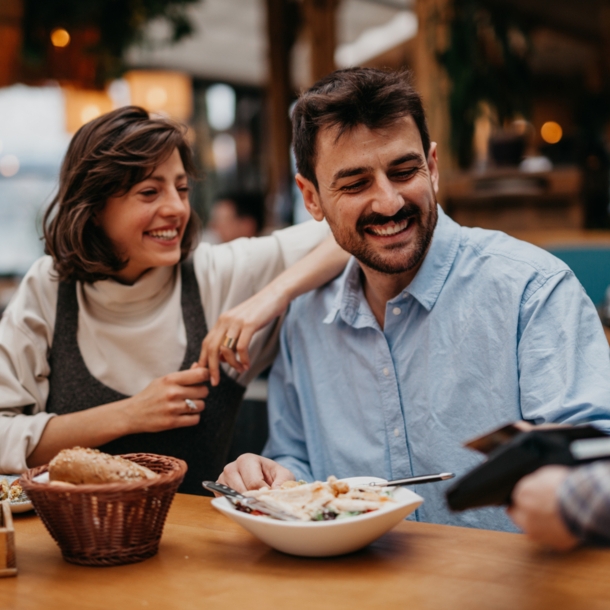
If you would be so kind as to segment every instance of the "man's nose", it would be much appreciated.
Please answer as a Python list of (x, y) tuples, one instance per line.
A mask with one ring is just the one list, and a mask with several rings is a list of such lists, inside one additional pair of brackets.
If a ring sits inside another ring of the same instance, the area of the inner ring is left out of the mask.
[(395, 186), (385, 175), (376, 179), (376, 187), (373, 194), (374, 198), (372, 205), (372, 211), (385, 216), (394, 216), (404, 205), (404, 200)]

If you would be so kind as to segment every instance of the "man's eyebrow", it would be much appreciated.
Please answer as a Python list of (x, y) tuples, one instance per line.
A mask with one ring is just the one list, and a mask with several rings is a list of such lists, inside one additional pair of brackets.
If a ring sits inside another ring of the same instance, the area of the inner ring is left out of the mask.
[(359, 175), (372, 171), (373, 168), (369, 166), (363, 166), (361, 167), (347, 168), (339, 170), (334, 174), (332, 183), (330, 184), (330, 188), (334, 188), (337, 182), (341, 179)]
[(389, 166), (394, 167), (410, 161), (416, 161), (421, 164), (423, 164), (424, 160), (421, 154), (415, 152), (411, 152), (404, 155), (390, 162)]

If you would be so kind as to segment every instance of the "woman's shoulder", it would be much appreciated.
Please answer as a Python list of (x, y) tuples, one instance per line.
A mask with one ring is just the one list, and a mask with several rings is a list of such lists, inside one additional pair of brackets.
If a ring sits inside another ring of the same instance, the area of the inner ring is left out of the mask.
[(21, 293), (22, 297), (33, 297), (45, 300), (51, 299), (56, 301), (59, 282), (54, 266), (52, 257), (45, 255), (35, 261), (21, 281), (17, 294)]
[(35, 261), (21, 281), (14, 296), (5, 310), (3, 318), (24, 330), (28, 329), (38, 334), (44, 326), (47, 329), (53, 328), (56, 314), (58, 283), (58, 279), (54, 272), (53, 259), (49, 256), (44, 256)]

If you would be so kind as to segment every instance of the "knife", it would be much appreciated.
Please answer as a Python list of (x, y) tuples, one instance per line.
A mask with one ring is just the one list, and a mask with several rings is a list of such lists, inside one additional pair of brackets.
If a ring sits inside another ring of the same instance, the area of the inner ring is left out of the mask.
[(252, 497), (248, 497), (225, 485), (211, 481), (203, 481), (202, 486), (206, 489), (213, 492), (221, 494), (227, 498), (234, 506), (249, 509), (245, 512), (256, 511), (279, 520), (288, 521), (302, 521), (299, 518), (285, 511), (270, 506), (261, 500)]
[(455, 477), (455, 473), (439, 473), (439, 474), (415, 476), (403, 479), (389, 481), (384, 483), (371, 483), (372, 486), (377, 486), (384, 487), (395, 486), (412, 485), (436, 482), (451, 479)]

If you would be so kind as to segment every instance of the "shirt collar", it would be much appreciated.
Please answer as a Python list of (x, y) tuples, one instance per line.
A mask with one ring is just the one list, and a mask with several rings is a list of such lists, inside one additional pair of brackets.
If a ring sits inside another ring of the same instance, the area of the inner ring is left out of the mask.
[[(391, 301), (401, 301), (407, 294), (414, 296), (429, 312), (436, 302), (457, 254), (460, 241), (460, 226), (448, 217), (443, 211), (438, 205), (438, 220), (428, 252), (417, 274), (410, 284)], [(338, 279), (338, 290), (327, 315), (324, 319), (324, 323), (331, 324), (339, 314), (346, 323), (356, 328), (370, 325), (376, 321), (364, 296), (361, 277), (361, 270), (357, 260), (353, 256), (349, 261), (343, 273)]]
[(447, 216), (438, 204), (438, 220), (428, 252), (414, 279), (396, 299), (400, 298), (402, 294), (407, 293), (414, 297), (429, 311), (434, 306), (456, 257), (460, 242), (460, 226)]

